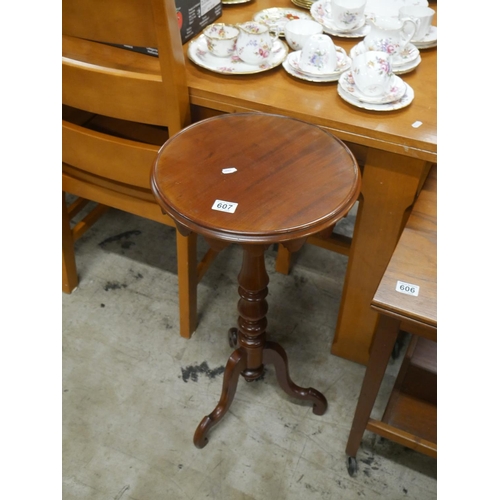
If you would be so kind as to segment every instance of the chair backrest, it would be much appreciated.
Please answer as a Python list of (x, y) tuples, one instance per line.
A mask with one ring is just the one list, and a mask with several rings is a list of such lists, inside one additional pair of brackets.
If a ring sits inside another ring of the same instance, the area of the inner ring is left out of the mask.
[[(126, 123), (139, 123), (168, 128), (168, 135), (173, 135), (189, 124), (191, 120), (182, 46), (175, 5), (172, 0), (63, 0), (62, 9), (63, 50), (62, 65), (62, 100), (64, 105), (88, 112), (90, 116), (99, 115)], [(113, 133), (63, 120), (63, 170), (70, 175), (109, 187), (112, 182), (117, 190), (123, 184), (149, 191), (149, 170), (158, 149), (158, 143), (139, 140), (129, 136)], [(158, 49), (158, 58), (116, 47), (108, 44), (131, 45), (141, 47), (153, 47)]]

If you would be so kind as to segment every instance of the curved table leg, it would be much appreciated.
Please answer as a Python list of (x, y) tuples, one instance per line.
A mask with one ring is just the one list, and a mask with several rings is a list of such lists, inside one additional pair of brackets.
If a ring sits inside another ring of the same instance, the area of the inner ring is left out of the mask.
[(296, 385), (289, 377), (288, 362), (287, 356), (285, 350), (277, 343), (268, 341), (264, 347), (263, 356), (264, 364), (272, 364), (275, 366), (277, 379), (280, 386), (286, 393), (293, 397), (304, 400), (309, 400), (313, 402), (313, 413), (317, 415), (323, 415), (326, 411), (328, 403), (324, 395), (313, 388), (303, 388)]
[(208, 442), (207, 435), (210, 429), (220, 421), (229, 408), (234, 398), (238, 382), (239, 375), (246, 367), (246, 356), (243, 350), (238, 349), (233, 352), (228, 361), (225, 369), (221, 396), (219, 402), (216, 407), (209, 415), (204, 417), (198, 426), (195, 432), (193, 442), (197, 448), (203, 448)]

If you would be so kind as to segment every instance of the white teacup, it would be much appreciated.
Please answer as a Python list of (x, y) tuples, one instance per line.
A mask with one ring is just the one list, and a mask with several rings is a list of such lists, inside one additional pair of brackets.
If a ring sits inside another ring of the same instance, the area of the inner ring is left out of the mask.
[(354, 29), (361, 24), (364, 16), (364, 12), (367, 0), (331, 0), (331, 20), (338, 29), (344, 31), (349, 31)]
[(249, 21), (236, 26), (241, 30), (236, 43), (236, 52), (240, 59), (248, 64), (255, 65), (259, 65), (265, 63), (270, 56), (274, 42), (278, 37), (278, 33), (272, 33), (269, 27), (263, 23), (255, 21)]
[(309, 36), (300, 54), (299, 68), (306, 73), (317, 75), (321, 75), (334, 73), (337, 67), (337, 51), (341, 52), (346, 56), (344, 49), (335, 46), (331, 38), (325, 34), (317, 34)]
[(388, 53), (380, 51), (368, 51), (358, 55), (352, 59), (352, 74), (355, 84), (359, 91), (367, 96), (374, 97), (381, 96), (389, 90), (393, 80), (393, 76), (391, 64), (391, 57)]
[(417, 26), (415, 22), (409, 18), (377, 17), (366, 18), (370, 26), (370, 30), (364, 39), (363, 43), (368, 51), (383, 51), (396, 56), (400, 56), (404, 51), (411, 39), (413, 39)]
[(426, 37), (429, 33), (432, 21), (435, 14), (435, 11), (429, 7), (412, 5), (400, 7), (399, 14), (400, 19), (410, 18), (416, 23), (417, 27), (412, 39), (414, 41), (420, 41)]
[(236, 47), (236, 43), (239, 33), (239, 29), (233, 26), (222, 23), (215, 23), (208, 26), (204, 29), (203, 34), (205, 35), (209, 52), (218, 57), (228, 57), (232, 55)]
[(310, 36), (316, 34), (323, 34), (323, 28), (321, 24), (313, 20), (301, 19), (296, 19), (286, 23), (284, 29), (286, 41), (293, 50), (300, 50), (304, 47), (305, 43)]

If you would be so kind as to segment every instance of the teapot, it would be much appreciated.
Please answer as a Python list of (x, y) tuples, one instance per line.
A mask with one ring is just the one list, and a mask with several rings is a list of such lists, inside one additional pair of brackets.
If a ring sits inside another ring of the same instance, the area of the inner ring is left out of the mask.
[(364, 43), (366, 50), (373, 51), (380, 51), (388, 53), (394, 56), (400, 56), (403, 52), (410, 41), (413, 37), (418, 27), (416, 23), (410, 18), (404, 18), (400, 19), (392, 17), (385, 17), (367, 16), (367, 22), (371, 27), (369, 32), (364, 39)]

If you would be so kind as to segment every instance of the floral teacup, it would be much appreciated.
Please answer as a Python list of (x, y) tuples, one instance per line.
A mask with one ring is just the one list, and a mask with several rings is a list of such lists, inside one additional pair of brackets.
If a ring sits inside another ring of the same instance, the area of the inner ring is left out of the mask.
[(328, 35), (322, 34), (318, 34), (309, 36), (301, 52), (299, 63), (300, 70), (306, 73), (317, 75), (325, 75), (334, 73), (337, 67), (337, 51), (342, 52), (346, 56), (344, 49), (335, 46), (332, 40)]
[(391, 57), (388, 53), (380, 51), (368, 51), (357, 56), (352, 59), (352, 75), (357, 88), (361, 93), (367, 96), (372, 97), (380, 96), (387, 92), (391, 85), (394, 79), (391, 64)]
[(236, 43), (239, 33), (239, 29), (233, 26), (222, 23), (215, 23), (206, 27), (203, 32), (206, 38), (208, 51), (215, 56), (222, 57), (228, 57), (232, 55), (236, 47)]
[(267, 62), (267, 59), (270, 57), (274, 41), (279, 37), (276, 33), (271, 33), (270, 28), (264, 23), (254, 21), (250, 21), (236, 25), (241, 30), (236, 43), (236, 53), (240, 59), (248, 64), (255, 65), (260, 65)]
[(286, 24), (284, 29), (286, 41), (293, 50), (301, 50), (309, 37), (314, 34), (323, 34), (323, 28), (321, 24), (313, 20), (301, 19), (297, 19), (291, 21)]
[(417, 29), (417, 25), (411, 18), (405, 18), (401, 19), (388, 17), (372, 17), (367, 19), (371, 27), (363, 42), (367, 50), (372, 51), (384, 51), (391, 55), (398, 56), (402, 54), (407, 45), (413, 37)]
[(341, 31), (350, 31), (355, 29), (364, 24), (364, 13), (367, 0), (331, 0), (331, 19), (334, 25)]

